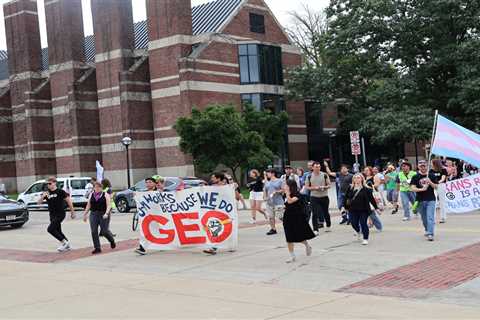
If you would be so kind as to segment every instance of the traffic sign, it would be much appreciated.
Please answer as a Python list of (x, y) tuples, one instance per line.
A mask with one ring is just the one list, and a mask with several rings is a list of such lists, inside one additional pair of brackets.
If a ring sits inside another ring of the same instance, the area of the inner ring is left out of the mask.
[(360, 138), (359, 131), (351, 131), (350, 134), (350, 139), (352, 144), (356, 143), (360, 143)]
[(361, 154), (361, 147), (360, 143), (352, 143), (351, 146), (352, 155), (357, 155), (357, 156)]

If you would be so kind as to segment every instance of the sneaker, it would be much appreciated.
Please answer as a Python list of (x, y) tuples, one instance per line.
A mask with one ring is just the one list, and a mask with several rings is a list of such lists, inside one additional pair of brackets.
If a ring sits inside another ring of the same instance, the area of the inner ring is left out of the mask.
[(438, 222), (442, 224), (446, 223), (446, 220), (445, 219), (442, 219)]
[(317, 237), (319, 235), (319, 231), (317, 230), (315, 230), (314, 233)]
[(428, 241), (434, 241), (434, 239), (433, 235), (428, 235), (427, 238)]
[(365, 240), (362, 241), (362, 245), (368, 245), (368, 240), (363, 239)]
[(146, 255), (146, 250), (141, 246), (140, 246), (133, 251), (141, 255)]
[(215, 248), (211, 248), (209, 249), (203, 250), (203, 253), (211, 255), (216, 255), (217, 253), (217, 249)]
[(94, 249), (91, 253), (92, 255), (101, 253), (102, 252), (101, 249), (96, 249), (98, 248)]
[(401, 220), (404, 221), (410, 221), (410, 218), (406, 217), (405, 217)]
[(331, 232), (331, 230), (332, 232), (331, 227), (326, 227), (325, 230), (326, 233)]
[(265, 234), (267, 235), (273, 235), (277, 234), (277, 231), (273, 229), (272, 229)]
[(57, 251), (59, 252), (63, 252), (70, 251), (71, 249), (70, 245), (68, 241), (67, 241), (63, 243), (62, 244), (59, 248), (58, 246)]
[(294, 263), (296, 260), (296, 258), (294, 257), (289, 258), (291, 259), (286, 260), (286, 263)]
[(249, 222), (251, 224), (256, 224), (256, 220), (254, 219), (250, 219)]
[(319, 229), (324, 228), (324, 227), (323, 223), (320, 223), (319, 225)]
[(110, 244), (111, 248), (111, 249), (115, 249), (116, 248), (116, 244), (117, 243), (113, 242)]
[(342, 221), (338, 224), (342, 225), (348, 222), (348, 218), (347, 217), (343, 215), (342, 217)]
[(311, 246), (307, 246), (306, 249), (306, 254), (307, 256), (311, 256), (312, 252), (312, 248)]

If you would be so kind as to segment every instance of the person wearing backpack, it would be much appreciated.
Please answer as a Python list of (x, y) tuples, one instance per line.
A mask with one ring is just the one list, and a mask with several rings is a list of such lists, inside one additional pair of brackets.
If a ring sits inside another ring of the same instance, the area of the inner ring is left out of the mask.
[(371, 213), (371, 206), (373, 206), (376, 211), (380, 211), (376, 201), (373, 196), (373, 189), (367, 186), (365, 178), (362, 174), (355, 174), (352, 180), (352, 184), (346, 194), (344, 202), (342, 206), (342, 210), (349, 210), (352, 228), (355, 230), (355, 234), (360, 241), (362, 232), (363, 236), (362, 245), (368, 245), (369, 235), (368, 219)]
[(318, 236), (319, 229), (324, 227), (324, 223), (326, 223), (325, 232), (331, 232), (331, 221), (329, 211), (329, 202), (328, 191), (331, 185), (330, 180), (327, 173), (321, 171), (321, 165), (318, 161), (313, 164), (313, 170), (311, 174), (307, 179), (305, 186), (310, 192), (310, 198), (312, 209), (312, 225), (315, 232)]

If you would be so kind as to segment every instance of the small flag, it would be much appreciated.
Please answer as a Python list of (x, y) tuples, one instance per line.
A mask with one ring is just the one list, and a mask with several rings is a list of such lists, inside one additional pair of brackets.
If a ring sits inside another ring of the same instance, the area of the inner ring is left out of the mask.
[(436, 131), (432, 148), (432, 154), (444, 156), (463, 160), (477, 167), (480, 167), (480, 135), (453, 122), (444, 117), (439, 115), (437, 121)]
[(101, 182), (103, 180), (104, 176), (104, 169), (98, 160), (96, 162), (96, 173), (97, 181)]

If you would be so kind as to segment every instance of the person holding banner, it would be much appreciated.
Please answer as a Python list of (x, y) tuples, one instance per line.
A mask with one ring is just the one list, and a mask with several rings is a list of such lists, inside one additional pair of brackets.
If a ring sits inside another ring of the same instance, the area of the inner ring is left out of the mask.
[(314, 238), (315, 236), (308, 222), (305, 220), (304, 215), (305, 210), (296, 181), (291, 179), (287, 179), (284, 188), (286, 197), (285, 204), (285, 210), (283, 224), (286, 239), (289, 253), (290, 253), (290, 258), (285, 262), (290, 263), (295, 262), (296, 258), (294, 251), (294, 243), (302, 243), (306, 249), (306, 255), (309, 256), (312, 254), (312, 248), (307, 241)]
[[(85, 223), (89, 219), (92, 238), (94, 246), (93, 254), (101, 253), (101, 248), (99, 235), (105, 237), (110, 243), (111, 248), (114, 249), (116, 245), (114, 238), (108, 227), (108, 220), (111, 213), (111, 202), (110, 195), (103, 191), (102, 184), (98, 181), (94, 183), (94, 191), (90, 196), (85, 209), (83, 220)], [(100, 235), (98, 230), (100, 226)]]
[(429, 241), (433, 241), (434, 239), (435, 216), (436, 198), (434, 190), (438, 188), (438, 180), (432, 172), (428, 172), (426, 160), (421, 160), (418, 164), (419, 171), (412, 179), (410, 183), (412, 191), (417, 194), (418, 210), (421, 215), (423, 224), (425, 231), (425, 235)]
[[(154, 177), (150, 177), (145, 179), (146, 189), (147, 187), (147, 192), (152, 192), (157, 191), (158, 182), (163, 178), (159, 177), (158, 181)], [(141, 255), (146, 255), (146, 251), (144, 247), (140, 244), (139, 243), (139, 247), (135, 249), (135, 252)], [(163, 188), (162, 190), (159, 192), (163, 192)]]

